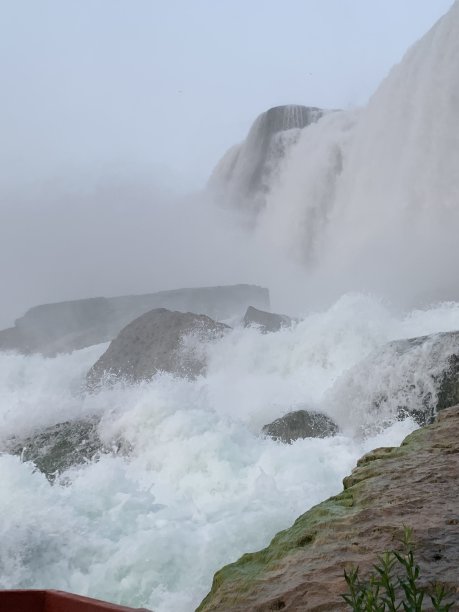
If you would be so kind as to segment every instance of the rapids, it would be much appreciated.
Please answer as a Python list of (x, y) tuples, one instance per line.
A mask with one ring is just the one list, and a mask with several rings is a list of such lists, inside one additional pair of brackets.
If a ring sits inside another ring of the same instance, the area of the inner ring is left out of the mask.
[[(341, 488), (341, 480), (352, 468), (359, 456), (376, 446), (397, 444), (417, 426), (410, 420), (395, 422), (385, 430), (378, 427), (367, 437), (359, 435), (358, 420), (349, 419), (344, 433), (333, 438), (300, 440), (289, 446), (260, 437), (260, 426), (300, 404), (326, 412), (343, 425), (345, 417), (339, 410), (340, 379), (355, 364), (389, 340), (459, 328), (459, 304), (451, 303), (399, 316), (390, 311), (381, 302), (364, 295), (345, 295), (328, 310), (310, 314), (292, 328), (264, 336), (254, 329), (236, 328), (224, 338), (206, 347), (209, 361), (208, 375), (192, 382), (158, 374), (151, 382), (132, 386), (119, 385), (90, 395), (83, 391), (84, 375), (106, 344), (53, 358), (0, 353), (0, 437), (26, 433), (64, 419), (93, 414), (101, 416), (99, 432), (103, 440), (121, 434), (134, 448), (128, 457), (105, 455), (97, 462), (69, 469), (52, 485), (32, 465), (7, 454), (0, 455), (0, 510), (1, 520), (0, 588), (23, 587), (58, 588), (160, 611), (191, 611), (208, 591), (214, 571), (248, 551), (265, 546), (276, 532), (288, 526), (298, 515)], [(375, 385), (385, 376), (383, 371), (374, 373)]]

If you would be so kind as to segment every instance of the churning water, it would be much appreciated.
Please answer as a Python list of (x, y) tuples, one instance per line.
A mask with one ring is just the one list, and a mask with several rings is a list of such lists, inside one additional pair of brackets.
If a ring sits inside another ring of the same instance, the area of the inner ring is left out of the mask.
[[(341, 489), (341, 481), (362, 453), (377, 446), (398, 444), (416, 426), (411, 420), (395, 421), (390, 397), (380, 409), (388, 412), (383, 416), (370, 412), (371, 389), (397, 388), (397, 373), (383, 358), (371, 372), (364, 369), (347, 379), (353, 366), (390, 340), (459, 329), (459, 304), (454, 302), (396, 316), (377, 300), (360, 294), (345, 295), (326, 311), (310, 314), (292, 328), (264, 336), (254, 329), (237, 328), (208, 347), (208, 375), (192, 382), (161, 374), (144, 384), (106, 388), (93, 395), (83, 392), (84, 375), (105, 347), (95, 347), (52, 359), (0, 353), (0, 438), (25, 435), (56, 422), (95, 414), (100, 416), (99, 434), (106, 442), (121, 435), (133, 448), (128, 456), (104, 454), (99, 461), (68, 469), (53, 485), (31, 464), (7, 454), (0, 455), (0, 587), (58, 588), (167, 612), (189, 612), (208, 591), (214, 571), (246, 552), (265, 546), (276, 532), (288, 526), (300, 513)], [(391, 287), (396, 295), (445, 287), (457, 295), (459, 159), (458, 105), (459, 95), (459, 3), (405, 56), (361, 114), (331, 113), (301, 131), (262, 207), (254, 208), (258, 217), (256, 231), (291, 250), (316, 271), (321, 286), (360, 285), (374, 289)], [(336, 420), (343, 433), (329, 439), (305, 439), (286, 446), (260, 436), (261, 426), (298, 406), (323, 411)], [(420, 368), (415, 374), (418, 385), (426, 374)]]
[[(192, 610), (208, 590), (215, 570), (246, 552), (265, 546), (276, 532), (286, 527), (303, 511), (341, 489), (341, 479), (351, 470), (360, 454), (377, 446), (398, 444), (416, 425), (409, 419), (361, 437), (359, 427), (365, 404), (356, 386), (355, 405), (361, 408), (347, 419), (340, 403), (340, 382), (352, 366), (391, 339), (459, 328), (459, 304), (451, 303), (397, 317), (372, 298), (349, 294), (325, 312), (311, 314), (293, 328), (262, 336), (256, 329), (236, 328), (225, 337), (207, 347), (209, 363), (207, 376), (192, 382), (161, 374), (148, 383), (105, 389), (93, 395), (83, 392), (84, 375), (106, 345), (52, 358), (0, 353), (0, 424), (2, 437), (13, 434), (26, 435), (36, 429), (71, 418), (95, 414), (101, 416), (99, 434), (107, 441), (120, 434), (133, 446), (130, 456), (103, 455), (99, 461), (69, 469), (53, 485), (31, 464), (7, 454), (0, 456), (0, 510), (1, 520), (0, 588), (23, 587), (57, 588), (166, 612)], [(287, 446), (260, 436), (260, 426), (299, 405), (321, 410), (337, 420), (345, 433), (329, 439), (304, 439)], [(384, 371), (374, 372), (375, 385), (384, 378)]]

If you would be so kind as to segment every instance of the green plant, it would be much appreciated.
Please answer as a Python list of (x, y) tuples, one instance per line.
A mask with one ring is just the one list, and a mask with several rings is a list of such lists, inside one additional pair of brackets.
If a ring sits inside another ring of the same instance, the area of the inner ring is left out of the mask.
[(373, 567), (375, 571), (366, 582), (362, 582), (359, 577), (359, 568), (355, 567), (345, 571), (344, 575), (348, 588), (348, 592), (342, 595), (345, 602), (351, 607), (354, 612), (422, 612), (422, 605), (426, 594), (430, 598), (433, 608), (438, 612), (447, 612), (451, 609), (453, 604), (444, 602), (448, 594), (444, 585), (436, 584), (429, 591), (419, 586), (418, 581), (420, 573), (420, 569), (414, 558), (412, 532), (410, 528), (405, 527), (402, 538), (403, 552), (393, 550), (385, 553), (378, 558), (378, 562)]

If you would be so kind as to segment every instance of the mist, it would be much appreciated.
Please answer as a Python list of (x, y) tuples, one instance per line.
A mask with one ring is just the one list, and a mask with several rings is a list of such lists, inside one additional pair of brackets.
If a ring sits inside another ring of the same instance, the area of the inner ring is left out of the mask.
[[(185, 3), (156, 4), (140, 1), (133, 12), (124, 2), (99, 2), (89, 12), (83, 5), (46, 0), (39, 5), (22, 1), (2, 6), (0, 60), (4, 81), (0, 120), (0, 270), (2, 282), (0, 326), (7, 326), (34, 304), (94, 296), (139, 293), (186, 286), (249, 282), (270, 287), (273, 308), (291, 312), (304, 312), (346, 288), (359, 287), (359, 283), (336, 283), (337, 291), (329, 289), (334, 279), (314, 280), (295, 251), (303, 249), (293, 232), (279, 236), (279, 228), (298, 217), (270, 215), (275, 239), (266, 232), (248, 233), (232, 216), (208, 200), (203, 187), (225, 149), (243, 140), (257, 114), (273, 105), (288, 102), (316, 104), (326, 108), (352, 108), (363, 105), (394, 62), (400, 58), (405, 48), (448, 8), (452, 1), (391, 3), (369, 6), (363, 1), (346, 7), (332, 0), (318, 4), (294, 2), (280, 14), (276, 3), (257, 3), (250, 12), (242, 1), (216, 8), (211, 2), (198, 3), (191, 12)], [(184, 52), (180, 41), (189, 41)]]
[(304, 272), (301, 266), (252, 236), (235, 222), (230, 213), (215, 206), (204, 192), (187, 193), (165, 185), (160, 177), (155, 183), (151, 176), (131, 176), (107, 172), (95, 176), (87, 174), (15, 188), (4, 194), (0, 215), (0, 272), (3, 288), (0, 310), (0, 326), (9, 326), (30, 307), (38, 304), (90, 297), (149, 293), (174, 288), (244, 283), (258, 283), (272, 288), (274, 305), (287, 310), (301, 310), (300, 289)]
[[(309, 0), (197, 1), (107, 0), (13, 0), (0, 6), (0, 284), (0, 514), (1, 518), (0, 589), (57, 589), (159, 612), (190, 612), (228, 573), (213, 574), (248, 552), (262, 549), (309, 508), (338, 493), (360, 456), (371, 449), (399, 445), (406, 435), (458, 400), (459, 326), (459, 172), (459, 0)], [(310, 605), (309, 593), (284, 564), (263, 581), (264, 596), (252, 606), (289, 605), (274, 582), (279, 577)], [(159, 291), (197, 287), (212, 289), (143, 297)], [(292, 546), (299, 551), (298, 526), (303, 520), (296, 524)], [(291, 436), (281, 437), (271, 427), (278, 424)], [(214, 288), (245, 283), (259, 287)], [(303, 416), (319, 428), (302, 427)], [(126, 299), (83, 299), (135, 295)]]

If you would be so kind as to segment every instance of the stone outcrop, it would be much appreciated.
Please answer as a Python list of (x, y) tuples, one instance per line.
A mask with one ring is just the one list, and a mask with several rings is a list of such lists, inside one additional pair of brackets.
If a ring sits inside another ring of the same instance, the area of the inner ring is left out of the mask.
[(433, 582), (441, 583), (452, 592), (448, 600), (454, 602), (454, 609), (459, 609), (459, 505), (459, 405), (440, 412), (435, 422), (409, 435), (400, 447), (376, 449), (361, 458), (350, 476), (344, 479), (344, 491), (314, 507), (297, 519), (293, 526), (277, 534), (267, 548), (258, 552), (246, 554), (238, 561), (221, 569), (215, 576), (211, 591), (199, 607), (199, 612), (221, 611), (230, 612), (266, 612), (274, 610), (327, 612), (348, 609), (340, 595), (347, 591), (343, 574), (345, 567), (358, 566), (363, 577), (372, 572), (372, 565), (383, 551), (399, 548), (404, 525), (413, 528), (415, 557), (420, 566), (421, 586), (427, 587)]
[(46, 356), (53, 356), (59, 353), (68, 352), (112, 340), (129, 323), (141, 315), (155, 308), (161, 308), (206, 315), (217, 320), (222, 320), (242, 315), (250, 304), (262, 309), (269, 309), (269, 291), (259, 286), (243, 284), (239, 285), (180, 289), (149, 294), (106, 298), (102, 297), (47, 304), (34, 307), (15, 322), (15, 327), (0, 331), (0, 350), (12, 350), (26, 354), (38, 352)]
[(298, 410), (289, 413), (267, 425), (262, 428), (262, 433), (276, 440), (289, 444), (298, 439), (311, 437), (320, 438), (324, 438), (338, 434), (338, 428), (334, 421), (324, 414), (312, 411)]
[(244, 327), (256, 326), (263, 333), (276, 332), (284, 327), (288, 327), (292, 325), (292, 320), (289, 316), (267, 312), (256, 308), (252, 306), (249, 306), (242, 321)]
[(164, 309), (155, 309), (143, 315), (125, 327), (110, 345), (108, 349), (93, 366), (87, 376), (88, 388), (94, 388), (101, 383), (107, 383), (121, 379), (130, 383), (148, 380), (159, 371), (168, 372), (178, 376), (192, 379), (205, 372), (206, 363), (201, 344), (219, 338), (230, 328), (226, 325), (215, 321), (206, 316), (189, 313), (174, 312)]
[(327, 111), (319, 108), (296, 105), (284, 105), (271, 108), (257, 117), (244, 142), (231, 148), (217, 165), (209, 181), (209, 190), (220, 203), (255, 214), (264, 206), (264, 198), (270, 187), (271, 180), (278, 170), (282, 159), (298, 138), (301, 130), (307, 126), (318, 121)]

